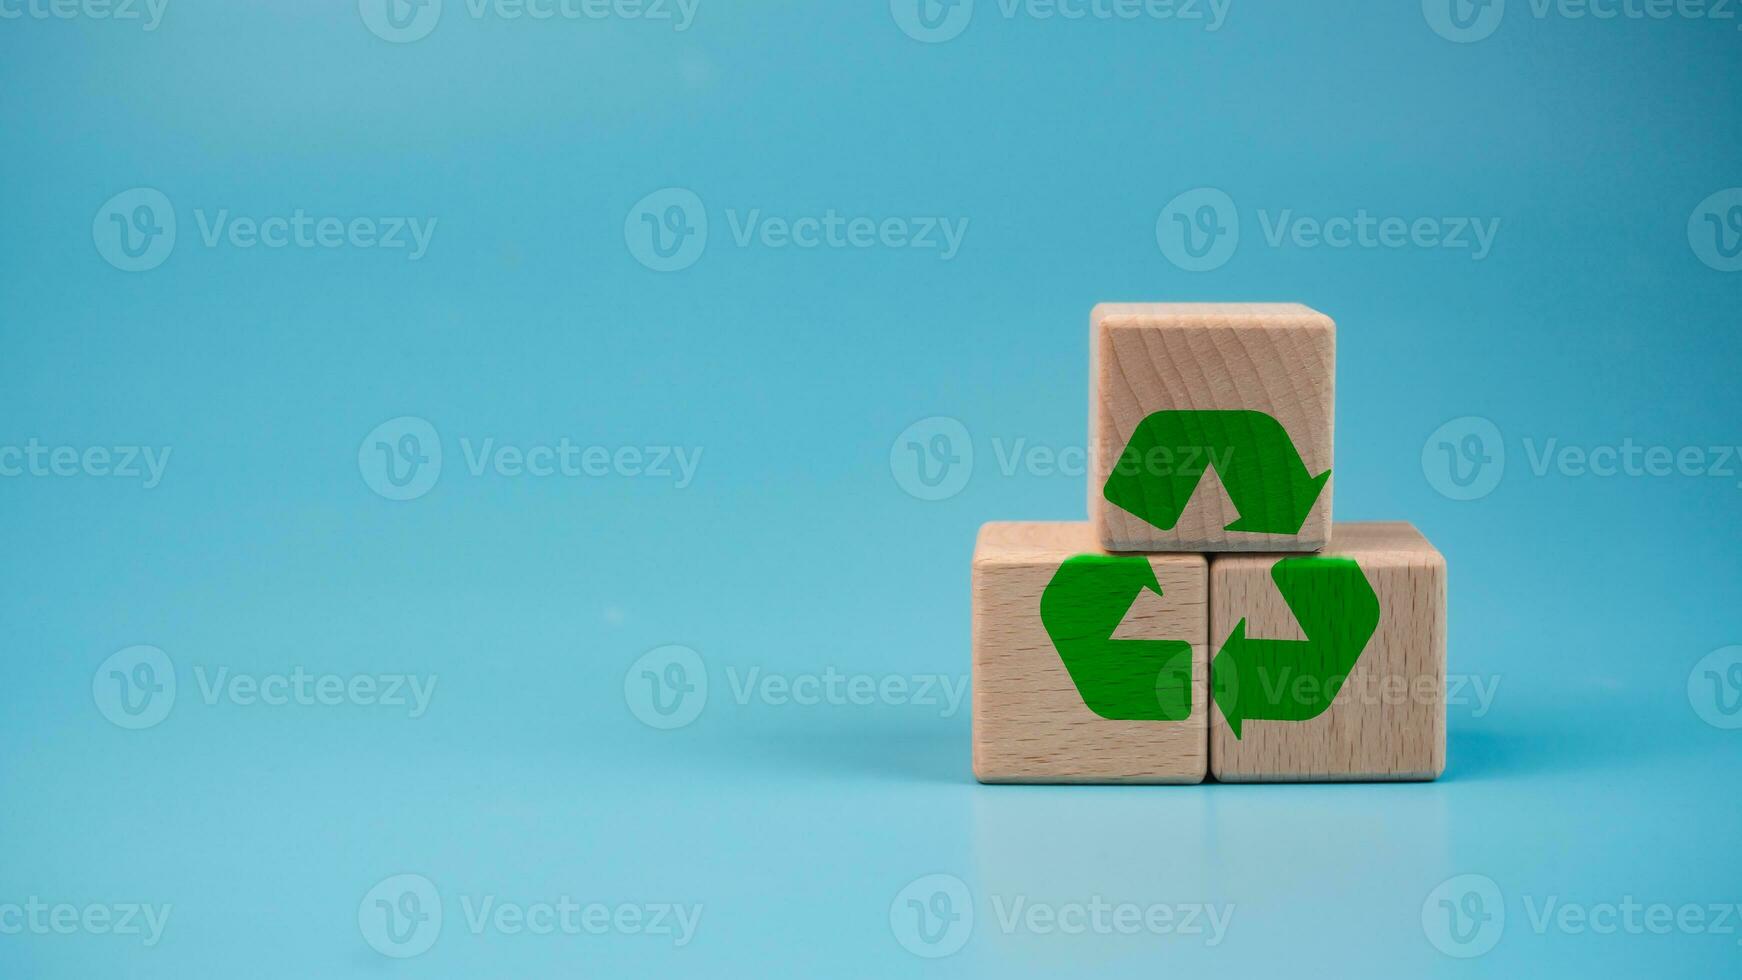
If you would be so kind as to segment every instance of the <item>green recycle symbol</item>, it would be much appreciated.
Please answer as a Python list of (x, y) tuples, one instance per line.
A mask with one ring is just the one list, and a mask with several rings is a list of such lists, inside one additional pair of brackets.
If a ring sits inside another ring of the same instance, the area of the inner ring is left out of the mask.
[(1114, 633), (1144, 588), (1163, 594), (1152, 566), (1145, 558), (1080, 554), (1064, 561), (1041, 595), (1041, 620), (1087, 708), (1108, 720), (1182, 721), (1190, 716), (1192, 707), (1192, 645), (1186, 640), (1112, 639)]
[[(1358, 564), (1350, 558), (1308, 556), (1280, 559), (1272, 566), (1271, 577), (1307, 639), (1291, 641), (1247, 637), (1244, 617), (1236, 625), (1210, 665), (1212, 696), (1238, 739), (1247, 720), (1306, 721), (1326, 712), (1375, 632), (1380, 616), (1378, 598)], [(1113, 634), (1144, 588), (1163, 594), (1149, 560), (1136, 556), (1078, 555), (1063, 562), (1040, 597), (1042, 623), (1085, 705), (1108, 720), (1181, 721), (1191, 716), (1192, 648), (1187, 640), (1113, 639)]]
[(1310, 474), (1284, 427), (1273, 417), (1260, 411), (1164, 411), (1149, 415), (1137, 427), (1103, 488), (1104, 499), (1164, 531), (1174, 528), (1207, 469), (1214, 467), (1240, 517), (1224, 530), (1255, 533), (1298, 534), (1331, 473)]
[(1244, 617), (1237, 623), (1211, 664), (1212, 696), (1238, 740), (1245, 720), (1306, 721), (1322, 715), (1331, 705), (1377, 628), (1381, 613), (1377, 596), (1358, 564), (1351, 558), (1310, 556), (1277, 560), (1270, 575), (1307, 639), (1288, 641), (1247, 637)]

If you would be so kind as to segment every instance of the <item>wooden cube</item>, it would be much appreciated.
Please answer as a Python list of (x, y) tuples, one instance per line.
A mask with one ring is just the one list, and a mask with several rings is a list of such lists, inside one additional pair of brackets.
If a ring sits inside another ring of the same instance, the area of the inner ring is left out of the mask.
[(1331, 530), (1335, 325), (1329, 317), (1297, 304), (1101, 304), (1092, 311), (1089, 514), (1102, 548), (1140, 552), (1315, 551), (1325, 546)]
[(1208, 756), (1207, 561), (1200, 555), (1114, 556), (1099, 549), (1089, 523), (991, 523), (981, 529), (973, 561), (973, 767), (979, 780), (990, 783), (1198, 783), (1205, 777)]
[(1218, 781), (1243, 782), (1436, 779), (1446, 762), (1446, 564), (1442, 555), (1409, 523), (1336, 524), (1327, 550), (1315, 555), (1216, 555), (1210, 559), (1211, 640), (1217, 647), (1212, 663), (1211, 766)]

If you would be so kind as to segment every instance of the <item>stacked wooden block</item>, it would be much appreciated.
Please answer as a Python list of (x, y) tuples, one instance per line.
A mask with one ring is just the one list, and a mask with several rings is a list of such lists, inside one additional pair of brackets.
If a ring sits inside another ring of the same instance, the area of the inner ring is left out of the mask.
[(1091, 314), (1090, 519), (1087, 523), (991, 523), (980, 531), (973, 566), (974, 768), (981, 782), (1197, 783), (1208, 773), (1223, 781), (1396, 780), (1438, 778), (1445, 766), (1446, 567), (1443, 557), (1408, 523), (1332, 523), (1335, 327), (1331, 319), (1304, 306), (1279, 304), (1103, 304)]

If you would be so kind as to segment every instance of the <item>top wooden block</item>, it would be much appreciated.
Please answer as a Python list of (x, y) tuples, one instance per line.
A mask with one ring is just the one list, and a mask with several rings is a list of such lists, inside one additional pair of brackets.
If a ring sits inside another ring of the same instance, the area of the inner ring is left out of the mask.
[(1289, 552), (1321, 550), (1331, 538), (1335, 329), (1332, 319), (1300, 304), (1100, 304), (1091, 313), (1090, 518), (1101, 546), (1110, 551), (1167, 552)]

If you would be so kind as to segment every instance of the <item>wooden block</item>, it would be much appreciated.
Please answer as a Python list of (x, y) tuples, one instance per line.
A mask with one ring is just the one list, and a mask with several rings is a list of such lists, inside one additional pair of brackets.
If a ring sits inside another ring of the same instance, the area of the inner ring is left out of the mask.
[(1089, 512), (1102, 548), (1135, 552), (1314, 551), (1324, 547), (1331, 530), (1335, 325), (1329, 317), (1297, 304), (1101, 304), (1092, 311)]
[(1207, 563), (1201, 555), (1121, 556), (1102, 552), (1088, 523), (991, 523), (981, 528), (973, 564), (973, 758), (976, 777), (987, 783), (1198, 783), (1205, 777), (1208, 756)]
[(1317, 555), (1216, 555), (1210, 562), (1213, 701), (1211, 732), (1212, 772), (1218, 780), (1236, 782), (1371, 780), (1430, 780), (1440, 777), (1446, 762), (1446, 559), (1408, 523), (1336, 524), (1327, 550)]

